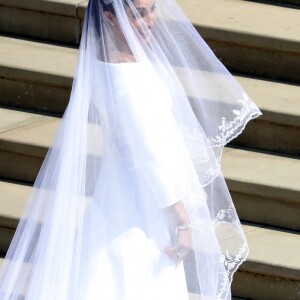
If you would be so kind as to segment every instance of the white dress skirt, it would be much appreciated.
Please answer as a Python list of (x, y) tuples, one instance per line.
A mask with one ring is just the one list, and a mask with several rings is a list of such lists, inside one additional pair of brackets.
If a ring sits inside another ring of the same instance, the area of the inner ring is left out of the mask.
[[(160, 148), (163, 145), (155, 145), (157, 129), (167, 128), (173, 124), (167, 124), (171, 115), (170, 99), (167, 92), (152, 72), (140, 72), (140, 66), (134, 63), (110, 64), (99, 62), (100, 78), (109, 78), (109, 76), (101, 76), (101, 73), (109, 72), (114, 77), (115, 97), (110, 99), (112, 106), (112, 118), (116, 117), (118, 130), (115, 135), (108, 155), (104, 157), (94, 194), (87, 208), (83, 233), (83, 250), (80, 294), (84, 300), (188, 300), (188, 294), (183, 262), (172, 259), (165, 253), (164, 249), (175, 245), (174, 231), (167, 215), (166, 208), (179, 201), (171, 190), (172, 170), (166, 170), (165, 165), (161, 164), (161, 157), (155, 157), (156, 146)], [(140, 171), (148, 162), (152, 162), (146, 171), (148, 177), (147, 182), (151, 181), (148, 187), (144, 186)], [(142, 86), (136, 87), (136, 76), (144, 76), (145, 91)], [(141, 161), (132, 155), (132, 147), (140, 148)], [(143, 128), (137, 128), (135, 116), (143, 118)], [(142, 102), (144, 98), (152, 99), (151, 103)], [(152, 90), (147, 89), (149, 82), (154, 85)], [(150, 187), (156, 193), (148, 193)], [(112, 88), (111, 81), (106, 87)], [(138, 145), (128, 145), (129, 141)], [(134, 141), (127, 135), (134, 136)], [(101, 109), (94, 99), (96, 106)], [(121, 121), (127, 119), (126, 124)], [(169, 137), (171, 143), (174, 139)], [(161, 196), (156, 197), (159, 192)], [(151, 149), (147, 148), (149, 144)]]

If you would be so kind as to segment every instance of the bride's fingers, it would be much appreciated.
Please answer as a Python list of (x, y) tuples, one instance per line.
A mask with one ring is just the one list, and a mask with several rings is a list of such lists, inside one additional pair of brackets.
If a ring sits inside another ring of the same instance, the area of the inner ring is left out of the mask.
[(165, 248), (164, 251), (166, 254), (172, 257), (176, 257), (177, 253), (177, 248), (175, 247), (167, 247), (169, 248)]
[(191, 234), (189, 230), (180, 230), (182, 231), (178, 231), (176, 245), (172, 247), (168, 247), (164, 249), (164, 252), (171, 258), (175, 260), (182, 260), (186, 255), (190, 249), (191, 247)]
[(183, 259), (187, 252), (187, 250), (183, 247), (181, 247), (178, 245), (174, 247), (171, 247), (165, 248), (164, 252), (170, 257), (173, 259), (178, 260), (179, 260)]

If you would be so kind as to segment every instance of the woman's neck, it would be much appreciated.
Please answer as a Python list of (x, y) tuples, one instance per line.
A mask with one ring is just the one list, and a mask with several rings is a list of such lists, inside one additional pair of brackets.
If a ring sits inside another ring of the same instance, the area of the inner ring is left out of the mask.
[(136, 61), (130, 48), (127, 42), (124, 37), (120, 37), (116, 36), (115, 40), (113, 41), (116, 49), (110, 56), (112, 57), (109, 59), (113, 61), (111, 62), (136, 62)]

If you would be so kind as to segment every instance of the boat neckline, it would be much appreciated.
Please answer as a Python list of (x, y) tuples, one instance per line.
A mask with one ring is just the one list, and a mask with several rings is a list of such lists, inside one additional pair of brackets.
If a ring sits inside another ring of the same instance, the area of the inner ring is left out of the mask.
[(98, 59), (97, 61), (104, 65), (109, 65), (116, 66), (123, 65), (121, 66), (126, 65), (139, 65), (139, 63), (135, 62), (131, 62), (115, 63), (105, 62)]

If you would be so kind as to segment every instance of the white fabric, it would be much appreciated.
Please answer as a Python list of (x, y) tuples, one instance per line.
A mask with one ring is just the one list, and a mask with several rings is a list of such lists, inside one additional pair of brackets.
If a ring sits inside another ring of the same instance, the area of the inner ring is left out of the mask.
[[(180, 170), (176, 170), (173, 162), (184, 157), (174, 157), (172, 152), (183, 144), (171, 112), (171, 100), (168, 91), (157, 75), (147, 68), (134, 63), (112, 64), (98, 62), (101, 81), (106, 79), (105, 72), (111, 72), (116, 86), (108, 86), (116, 90), (115, 97), (109, 99), (115, 109), (116, 117), (116, 138), (113, 142), (113, 149), (107, 157), (107, 162), (103, 162), (102, 172), (105, 176), (100, 176), (93, 199), (86, 215), (86, 231), (83, 235), (89, 238), (82, 244), (88, 249), (83, 249), (84, 257), (83, 261), (87, 264), (82, 294), (82, 299), (105, 299), (109, 300), (122, 299), (126, 300), (155, 299), (159, 300), (169, 299), (188, 300), (188, 294), (182, 261), (177, 265), (162, 251), (167, 247), (172, 245), (172, 238), (162, 209), (175, 204), (178, 200), (173, 188), (182, 181)], [(146, 175), (150, 189), (156, 194), (149, 199), (148, 193), (140, 193), (138, 181)], [(105, 234), (106, 242), (100, 241), (99, 236), (90, 236), (92, 228), (103, 228), (103, 222), (107, 228)], [(131, 156), (131, 149), (139, 149), (139, 155)], [(99, 214), (103, 215), (103, 221), (99, 224)], [(157, 89), (149, 88), (149, 84)], [(95, 106), (99, 105), (95, 99)], [(107, 246), (103, 247), (104, 242)]]
[[(247, 243), (220, 168), (223, 146), (240, 133), (248, 121), (261, 113), (235, 80), (215, 57), (173, 0), (155, 0), (113, 1), (113, 14), (110, 7), (99, 0), (89, 0), (80, 48), (79, 60), (70, 101), (55, 141), (45, 160), (37, 179), (31, 196), (0, 272), (0, 297), (5, 300), (15, 300), (22, 296), (27, 300), (91, 300), (132, 300), (169, 299), (188, 300), (188, 292), (198, 293), (202, 300), (231, 299), (230, 286), (233, 274), (248, 254)], [(186, 213), (191, 226), (190, 230), (182, 232), (176, 230), (179, 213)], [(176, 260), (167, 251), (171, 249), (188, 250), (182, 262), (180, 254)], [(187, 247), (182, 246), (181, 236), (186, 237)]]

